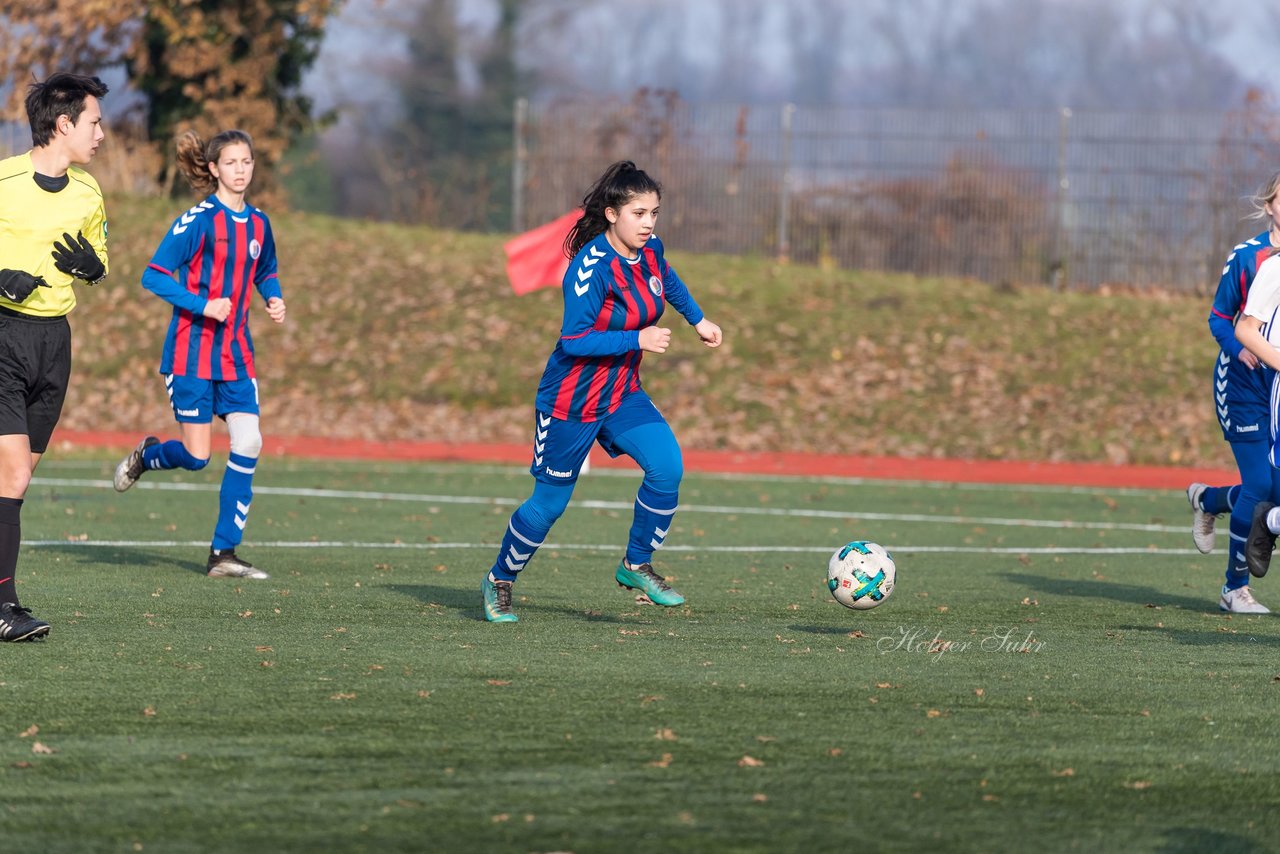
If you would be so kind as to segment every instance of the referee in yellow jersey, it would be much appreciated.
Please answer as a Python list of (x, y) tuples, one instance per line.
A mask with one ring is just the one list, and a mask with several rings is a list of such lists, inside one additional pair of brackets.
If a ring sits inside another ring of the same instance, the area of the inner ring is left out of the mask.
[(61, 412), (69, 380), (71, 363), (70, 329), (66, 317), (76, 304), (74, 284), (99, 282), (107, 275), (106, 220), (100, 186), (80, 166), (90, 163), (104, 137), (99, 101), (109, 90), (99, 78), (57, 72), (43, 82), (31, 84), (25, 102), (34, 146), (29, 152), (0, 161), (0, 641), (23, 641), (46, 637), (51, 627), (20, 605), (15, 584), (20, 537), (20, 511), (32, 474), (47, 446)]

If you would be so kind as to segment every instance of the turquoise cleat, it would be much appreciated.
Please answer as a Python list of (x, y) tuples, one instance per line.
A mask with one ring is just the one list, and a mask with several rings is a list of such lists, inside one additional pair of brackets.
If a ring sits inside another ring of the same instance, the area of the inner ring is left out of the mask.
[(615, 579), (621, 587), (640, 591), (656, 604), (668, 607), (678, 606), (685, 602), (684, 597), (667, 584), (664, 578), (656, 573), (648, 562), (635, 566), (629, 566), (624, 557), (615, 573)]
[(490, 622), (518, 622), (518, 617), (512, 610), (512, 582), (506, 581), (492, 581), (487, 573), (483, 578), (481, 587), (482, 591), (485, 619)]

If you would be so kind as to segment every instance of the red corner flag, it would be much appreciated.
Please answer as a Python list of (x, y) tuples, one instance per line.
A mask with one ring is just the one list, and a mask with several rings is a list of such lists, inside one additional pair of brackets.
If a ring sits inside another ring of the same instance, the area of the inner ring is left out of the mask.
[(543, 287), (561, 285), (569, 260), (563, 254), (563, 243), (581, 214), (581, 210), (575, 210), (551, 222), (516, 236), (503, 245), (507, 258), (506, 271), (513, 290), (518, 296)]

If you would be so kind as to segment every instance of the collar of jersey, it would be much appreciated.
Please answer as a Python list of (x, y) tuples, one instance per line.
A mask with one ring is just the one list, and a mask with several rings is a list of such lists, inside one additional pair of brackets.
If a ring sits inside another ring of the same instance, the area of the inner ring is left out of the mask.
[(622, 255), (616, 250), (608, 240), (607, 236), (602, 233), (598, 238), (601, 244), (601, 248), (615, 255), (625, 263), (633, 266), (639, 263), (643, 255), (643, 251), (639, 252), (636, 258), (632, 259)]
[(218, 199), (215, 192), (207, 197), (208, 201), (225, 211), (235, 222), (242, 223), (248, 222), (252, 208), (246, 201), (244, 210), (239, 212), (234, 211)]

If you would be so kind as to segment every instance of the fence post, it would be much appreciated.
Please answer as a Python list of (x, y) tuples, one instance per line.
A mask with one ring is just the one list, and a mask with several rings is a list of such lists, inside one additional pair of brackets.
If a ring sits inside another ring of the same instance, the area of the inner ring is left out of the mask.
[(527, 143), (528, 99), (519, 97), (514, 104), (513, 129), (512, 204), (512, 233), (521, 233), (524, 229), (524, 197), (528, 156)]
[(792, 123), (795, 105), (788, 103), (783, 106), (781, 113), (781, 173), (779, 207), (777, 227), (777, 255), (780, 260), (787, 260), (789, 256), (790, 201), (792, 178), (791, 166), (792, 154)]
[(1062, 290), (1066, 274), (1066, 262), (1063, 256), (1065, 251), (1065, 232), (1067, 216), (1069, 180), (1067, 174), (1067, 146), (1072, 110), (1067, 107), (1061, 107), (1059, 115), (1059, 127), (1056, 198), (1052, 256), (1050, 267), (1050, 285), (1053, 290)]

